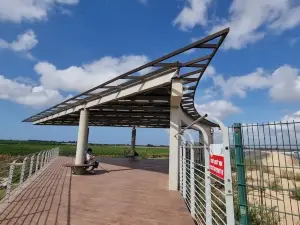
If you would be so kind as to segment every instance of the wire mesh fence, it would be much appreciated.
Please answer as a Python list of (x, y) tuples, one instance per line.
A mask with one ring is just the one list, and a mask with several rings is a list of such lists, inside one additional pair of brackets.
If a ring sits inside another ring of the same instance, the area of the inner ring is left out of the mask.
[(230, 145), (232, 160), (232, 173), (234, 184), (235, 209), (236, 217), (240, 224), (281, 225), (300, 225), (300, 148), (299, 144), (300, 140), (300, 122), (273, 122), (275, 123), (255, 124), (236, 124), (229, 129), (230, 137)]
[(10, 199), (9, 198), (13, 191), (19, 188), (24, 184), (26, 180), (33, 176), (39, 174), (37, 173), (46, 167), (51, 160), (58, 156), (59, 152), (59, 148), (54, 148), (54, 149), (43, 151), (42, 152), (24, 156), (14, 157), (4, 161), (0, 161), (0, 203), (5, 201)]

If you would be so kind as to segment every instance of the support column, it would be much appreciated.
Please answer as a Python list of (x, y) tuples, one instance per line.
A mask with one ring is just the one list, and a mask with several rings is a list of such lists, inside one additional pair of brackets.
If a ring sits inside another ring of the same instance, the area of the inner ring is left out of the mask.
[(180, 131), (181, 125), (181, 121), (180, 117), (181, 113), (180, 108), (180, 104), (182, 97), (183, 93), (183, 89), (182, 80), (179, 78), (173, 78), (172, 83), (171, 103), (170, 116), (170, 132), (169, 155), (169, 190), (179, 190), (179, 164), (180, 142), (180, 137), (181, 136), (177, 135)]
[[(205, 142), (204, 139), (203, 133), (200, 130), (199, 132), (199, 150), (197, 152), (196, 159), (199, 159), (199, 162), (198, 163), (202, 165), (205, 165), (205, 158), (204, 147), (203, 147)], [(205, 168), (203, 167), (199, 168), (201, 169)], [(195, 153), (196, 155), (196, 152)]]
[(135, 126), (133, 126), (132, 131), (131, 144), (131, 148), (133, 149), (131, 149), (133, 153), (135, 153), (136, 141), (136, 130)]
[(90, 129), (88, 126), (87, 131), (86, 144), (87, 144), (86, 146), (86, 150), (88, 147), (89, 139), (89, 135)]
[(80, 116), (79, 123), (78, 136), (76, 153), (75, 164), (83, 164), (85, 160), (85, 152), (87, 149), (88, 133), (88, 129), (89, 111), (86, 109), (84, 109), (80, 111)]

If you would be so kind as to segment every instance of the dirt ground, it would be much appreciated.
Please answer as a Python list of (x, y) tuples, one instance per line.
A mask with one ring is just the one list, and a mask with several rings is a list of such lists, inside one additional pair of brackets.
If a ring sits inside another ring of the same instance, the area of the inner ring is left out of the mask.
[[(248, 201), (248, 203), (258, 205), (263, 205), (269, 208), (273, 208), (275, 212), (279, 214), (280, 218), (280, 224), (285, 225), (293, 225), (300, 224), (300, 202), (291, 197), (291, 191), (296, 188), (300, 188), (300, 179), (295, 177), (298, 175), (300, 177), (300, 168), (298, 163), (291, 155), (278, 152), (267, 152), (268, 156), (260, 160), (262, 166), (257, 166), (257, 169), (247, 170)], [(286, 177), (288, 173), (289, 177)], [(261, 189), (258, 187), (264, 187)]]

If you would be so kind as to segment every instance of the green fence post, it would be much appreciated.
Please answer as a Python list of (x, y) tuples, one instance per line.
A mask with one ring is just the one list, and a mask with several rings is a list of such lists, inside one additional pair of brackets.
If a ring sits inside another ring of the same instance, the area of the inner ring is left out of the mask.
[(242, 139), (241, 124), (239, 123), (235, 123), (234, 126), (234, 131), (235, 151), (235, 159), (237, 171), (237, 178), (238, 192), (239, 206), (241, 218), (240, 219), (240, 224), (243, 225), (249, 225), (248, 216), (247, 193), (246, 188), (245, 170), (244, 159), (243, 144)]

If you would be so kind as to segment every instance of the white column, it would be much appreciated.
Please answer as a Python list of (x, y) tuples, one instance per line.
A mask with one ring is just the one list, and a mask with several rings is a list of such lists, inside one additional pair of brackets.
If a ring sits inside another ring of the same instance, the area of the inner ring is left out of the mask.
[(180, 108), (180, 104), (183, 93), (183, 89), (182, 82), (180, 78), (174, 78), (172, 81), (171, 105), (170, 114), (170, 133), (169, 156), (169, 190), (179, 190), (179, 165), (180, 143), (180, 137), (181, 136), (177, 135), (180, 130), (181, 126), (181, 121), (180, 117), (181, 113)]
[(89, 136), (90, 130), (88, 126), (87, 130), (86, 143), (86, 150), (88, 148), (89, 138)]
[(79, 123), (78, 136), (76, 153), (75, 164), (83, 164), (85, 160), (85, 152), (87, 149), (88, 132), (88, 128), (89, 112), (87, 109), (84, 109), (80, 111), (80, 116)]
[[(199, 150), (197, 152), (196, 158), (200, 160), (199, 161), (198, 163), (202, 165), (205, 165), (204, 148), (201, 148), (203, 147), (199, 145)], [(204, 135), (203, 135), (202, 131), (199, 131), (199, 143), (205, 144), (203, 143), (205, 143), (204, 139)]]

